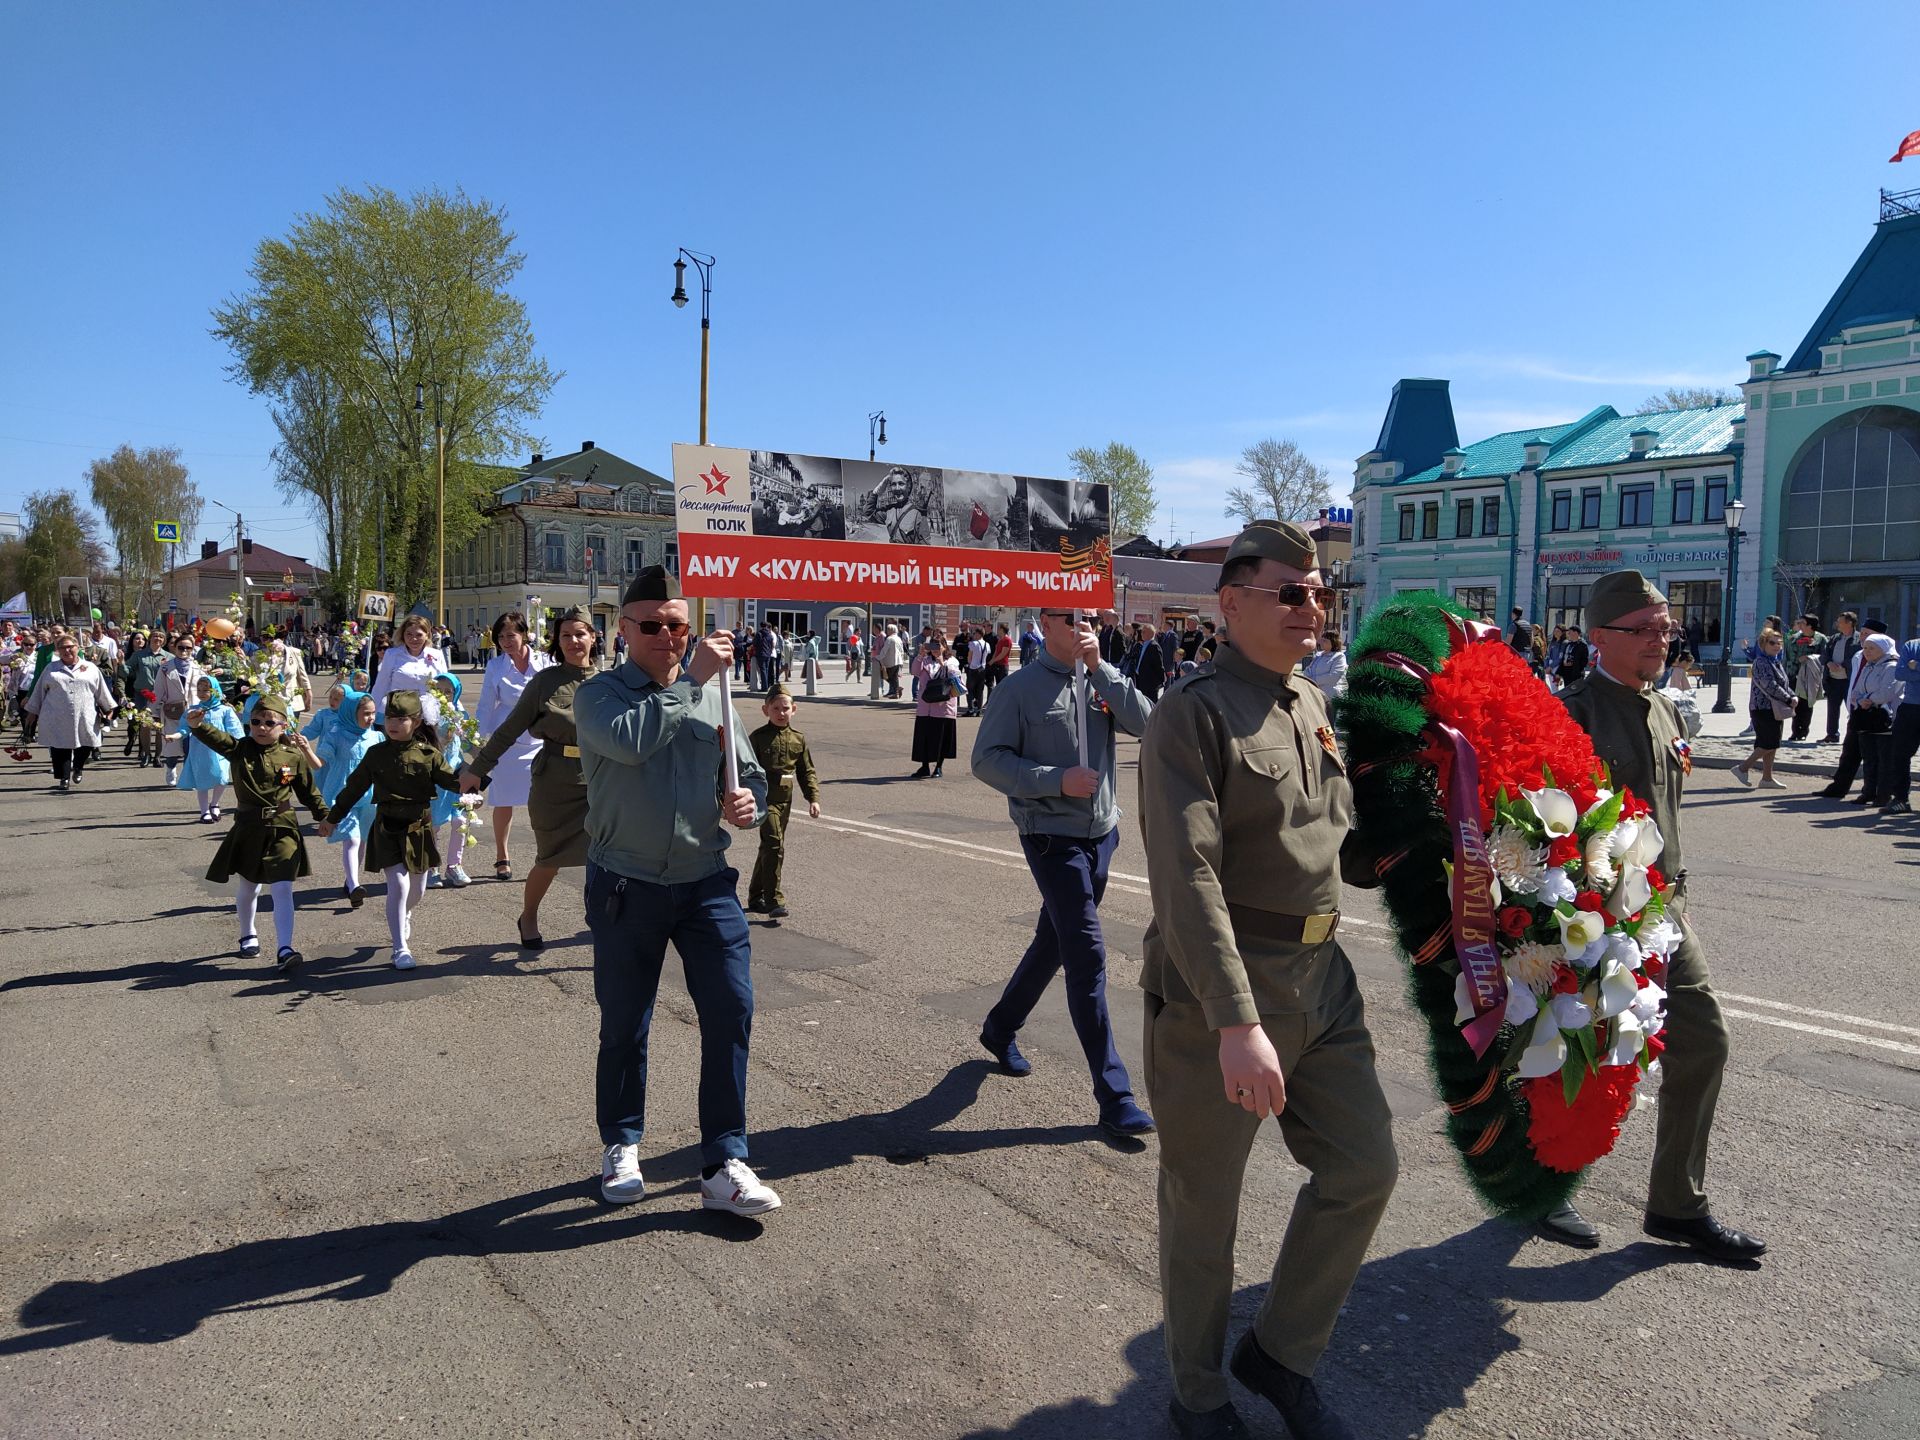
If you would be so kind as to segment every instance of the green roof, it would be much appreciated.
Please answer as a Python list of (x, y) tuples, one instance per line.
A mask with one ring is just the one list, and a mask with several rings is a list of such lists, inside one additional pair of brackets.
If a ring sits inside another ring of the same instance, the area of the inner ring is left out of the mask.
[[(1733, 438), (1733, 423), (1744, 416), (1744, 404), (1732, 404), (1622, 416), (1610, 406), (1600, 406), (1575, 422), (1503, 432), (1463, 447), (1466, 458), (1460, 470), (1449, 476), (1442, 466), (1434, 466), (1395, 482), (1399, 487), (1478, 479), (1503, 478), (1523, 469), (1527, 443), (1544, 441), (1550, 446), (1542, 471), (1594, 468), (1651, 460), (1659, 461), (1723, 453)], [(1638, 456), (1632, 451), (1631, 436), (1641, 430), (1653, 431), (1659, 438), (1647, 452)]]

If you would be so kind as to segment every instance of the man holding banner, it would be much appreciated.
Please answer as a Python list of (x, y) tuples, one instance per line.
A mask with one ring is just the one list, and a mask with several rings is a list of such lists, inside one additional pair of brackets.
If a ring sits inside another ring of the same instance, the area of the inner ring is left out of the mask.
[(1258, 521), (1235, 537), (1218, 580), (1219, 605), (1229, 631), (1212, 664), (1175, 683), (1156, 707), (1140, 753), (1139, 793), (1154, 917), (1144, 942), (1146, 1088), (1161, 1125), (1159, 1201), (1161, 1280), (1175, 1428), (1185, 1437), (1242, 1435), (1221, 1367), (1235, 1278), (1234, 1243), (1246, 1159), (1263, 1119), (1275, 1116), (1288, 1151), (1312, 1177), (1299, 1191), (1265, 1301), (1230, 1361), (1234, 1376), (1275, 1405), (1298, 1440), (1340, 1440), (1355, 1433), (1321, 1400), (1311, 1378), (1394, 1186), (1398, 1168), (1390, 1121), (1354, 970), (1338, 943), (1342, 848), (1352, 820), (1352, 795), (1323, 694), (1295, 669), (1314, 651), (1334, 594), (1321, 583), (1313, 540), (1292, 522)]
[(974, 775), (1005, 795), (1043, 905), (1033, 939), (981, 1030), (980, 1040), (1010, 1075), (1026, 1075), (1032, 1067), (1016, 1046), (1016, 1036), (1056, 973), (1064, 969), (1069, 1011), (1087, 1059), (1103, 1129), (1128, 1138), (1152, 1132), (1153, 1121), (1134, 1099), (1130, 1078), (1115, 1046), (1106, 998), (1106, 956), (1098, 911), (1119, 837), (1115, 776), (1115, 729), (1138, 736), (1145, 730), (1153, 707), (1130, 680), (1101, 658), (1092, 616), (1070, 608), (1041, 610), (1043, 650), (999, 687), (977, 730), (971, 765)]
[(732, 709), (729, 688), (733, 642), (724, 630), (701, 639), (680, 664), (691, 626), (676, 579), (657, 565), (642, 570), (624, 592), (619, 624), (628, 642), (628, 661), (581, 683), (573, 703), (588, 800), (587, 916), (594, 942), (594, 990), (601, 1014), (595, 1108), (603, 1148), (601, 1190), (609, 1203), (630, 1203), (645, 1196), (637, 1149), (644, 1134), (649, 1030), (668, 942), (679, 952), (702, 1034), (698, 1110), (702, 1139), (702, 1206), (743, 1215), (763, 1215), (782, 1203), (746, 1164), (746, 1079), (753, 1000), (748, 926), (737, 896), (738, 872), (727, 863), (728, 827), (753, 830), (766, 816), (766, 776)]

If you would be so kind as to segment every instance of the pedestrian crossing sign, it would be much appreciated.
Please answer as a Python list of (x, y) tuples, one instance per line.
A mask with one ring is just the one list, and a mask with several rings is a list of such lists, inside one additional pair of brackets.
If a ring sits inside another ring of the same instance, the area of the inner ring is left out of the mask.
[(163, 521), (155, 520), (153, 524), (154, 540), (164, 544), (178, 544), (180, 537), (180, 525), (178, 521)]

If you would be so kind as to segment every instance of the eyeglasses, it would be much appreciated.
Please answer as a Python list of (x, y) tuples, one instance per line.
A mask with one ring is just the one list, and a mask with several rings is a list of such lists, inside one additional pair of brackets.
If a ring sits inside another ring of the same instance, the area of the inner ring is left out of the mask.
[(691, 627), (688, 622), (668, 622), (652, 619), (635, 621), (622, 616), (623, 623), (634, 625), (643, 635), (652, 636), (665, 631), (675, 638), (681, 638), (688, 634)]
[(1269, 594), (1275, 597), (1277, 603), (1286, 606), (1299, 606), (1305, 604), (1310, 597), (1318, 607), (1324, 610), (1331, 610), (1337, 594), (1332, 588), (1323, 586), (1309, 586), (1299, 583), (1288, 583), (1275, 587), (1265, 587), (1239, 582), (1232, 582), (1233, 587)]
[(249, 724), (255, 726), (275, 726), (282, 723), (279, 717), (270, 715), (263, 715), (257, 714), (249, 718)]
[(1595, 625), (1595, 629), (1608, 630), (1635, 637), (1645, 643), (1670, 643), (1685, 632), (1679, 627), (1672, 625), (1660, 627), (1647, 627), (1631, 628), (1609, 625)]
[(1081, 614), (1074, 612), (1042, 611), (1043, 615), (1072, 624), (1092, 626), (1098, 624), (1098, 616)]

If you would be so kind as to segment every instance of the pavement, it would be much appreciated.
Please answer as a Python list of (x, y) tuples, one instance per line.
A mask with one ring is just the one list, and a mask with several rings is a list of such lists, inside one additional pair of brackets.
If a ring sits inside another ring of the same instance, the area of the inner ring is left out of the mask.
[[(68, 796), (52, 792), (41, 751), (0, 773), (0, 1437), (799, 1436), (1072, 1440), (1166, 1434), (1155, 1232), (1155, 1143), (1104, 1140), (1057, 986), (1021, 1037), (1035, 1073), (1015, 1081), (990, 1067), (974, 1036), (1030, 935), (1039, 903), (999, 797), (968, 776), (964, 750), (940, 782), (907, 780), (910, 715), (832, 680), (799, 713), (826, 781), (823, 819), (793, 824), (786, 880), (792, 919), (754, 927), (757, 1009), (749, 1094), (754, 1162), (787, 1203), (759, 1222), (699, 1210), (694, 1012), (671, 964), (654, 1028), (646, 1202), (615, 1210), (597, 1201), (591, 1099), (596, 1014), (575, 873), (548, 897), (541, 954), (514, 946), (518, 883), (430, 891), (416, 920), (417, 972), (388, 969), (379, 895), (356, 913), (340, 898), (335, 848), (309, 839), (315, 872), (297, 891), (305, 969), (289, 981), (235, 958), (230, 895), (200, 878), (219, 837), (182, 796), (114, 756)], [(1912, 985), (1920, 823), (1817, 799), (1817, 782), (1788, 771), (1786, 791), (1750, 792), (1709, 766), (1696, 771), (1685, 815), (1691, 899), (1734, 1038), (1709, 1168), (1716, 1213), (1771, 1242), (1757, 1270), (1725, 1270), (1638, 1235), (1655, 1114), (1637, 1114), (1581, 1194), (1604, 1247), (1575, 1253), (1482, 1213), (1445, 1142), (1399, 960), (1371, 895), (1351, 894), (1342, 940), (1363, 982), (1402, 1159), (1400, 1183), (1318, 1374), (1364, 1437), (1903, 1437), (1920, 1411), (1920, 1261), (1908, 1192), (1920, 1158), (1920, 1010)], [(1258, 1308), (1301, 1173), (1268, 1127), (1247, 1166), (1234, 1331)], [(1136, 828), (1128, 818), (1104, 912), (1122, 1052), (1139, 1077), (1141, 935), (1151, 915)], [(1273, 1412), (1235, 1390), (1256, 1436), (1284, 1434)], [(1136, 744), (1121, 743), (1123, 804), (1132, 812)]]

